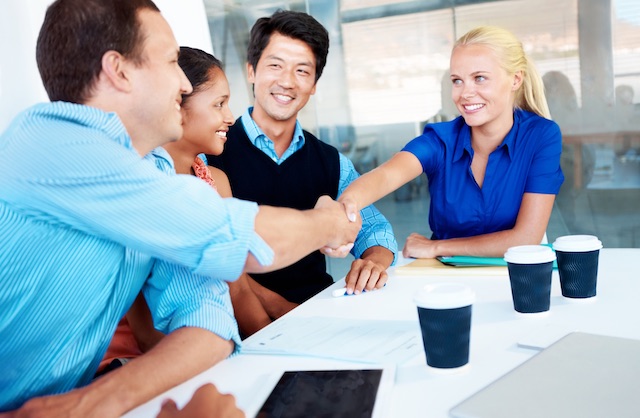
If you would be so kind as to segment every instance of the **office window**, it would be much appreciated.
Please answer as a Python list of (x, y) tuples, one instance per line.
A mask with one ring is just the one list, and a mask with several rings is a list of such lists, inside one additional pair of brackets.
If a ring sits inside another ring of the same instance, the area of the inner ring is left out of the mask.
[[(330, 31), (331, 45), (328, 63), (315, 95), (299, 117), (303, 125), (353, 159), (359, 170), (367, 171), (384, 161), (420, 132), (425, 122), (453, 118), (456, 112), (449, 99), (447, 76), (450, 50), (455, 39), (473, 27), (487, 24), (507, 27), (520, 38), (548, 87), (548, 99), (553, 117), (562, 128), (564, 140), (562, 164), (566, 179), (556, 203), (548, 229), (549, 239), (571, 233), (597, 234), (607, 247), (640, 247), (640, 141), (640, 3), (630, 0), (554, 0), (450, 1), (327, 0), (302, 2), (245, 0), (240, 1), (205, 0), (215, 53), (225, 62), (232, 89), (232, 108), (237, 117), (251, 102), (251, 88), (246, 82), (244, 63), (249, 29), (258, 17), (267, 15), (279, 8), (305, 11), (315, 16)], [(430, 235), (427, 220), (429, 198), (425, 179), (418, 179), (377, 204), (393, 224), (400, 246), (411, 231)], [(331, 260), (336, 278), (345, 272), (339, 261)]]

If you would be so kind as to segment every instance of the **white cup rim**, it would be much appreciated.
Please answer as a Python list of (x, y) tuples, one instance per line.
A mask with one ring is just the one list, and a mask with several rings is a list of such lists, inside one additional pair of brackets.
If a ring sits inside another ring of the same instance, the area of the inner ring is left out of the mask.
[(505, 262), (516, 264), (537, 264), (551, 262), (555, 260), (556, 258), (554, 251), (549, 246), (543, 245), (522, 245), (508, 248), (508, 249), (504, 256)]
[(464, 307), (474, 304), (475, 298), (475, 292), (468, 286), (458, 283), (436, 283), (423, 286), (414, 296), (414, 301), (418, 307), (430, 309), (448, 309)]
[(595, 236), (591, 235), (567, 235), (559, 237), (554, 241), (553, 246), (554, 250), (565, 252), (587, 252), (599, 250), (603, 248), (602, 242)]

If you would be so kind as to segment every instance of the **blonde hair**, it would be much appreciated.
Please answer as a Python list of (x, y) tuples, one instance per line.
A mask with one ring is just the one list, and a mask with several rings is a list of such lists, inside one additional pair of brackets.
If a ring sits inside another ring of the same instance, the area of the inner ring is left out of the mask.
[(519, 71), (522, 72), (523, 80), (522, 84), (516, 93), (514, 107), (523, 109), (537, 114), (550, 120), (550, 114), (545, 95), (543, 82), (535, 67), (524, 51), (522, 44), (512, 33), (505, 29), (491, 26), (482, 26), (471, 30), (457, 40), (453, 48), (470, 45), (481, 45), (490, 48), (496, 55), (502, 67), (508, 74), (512, 75)]

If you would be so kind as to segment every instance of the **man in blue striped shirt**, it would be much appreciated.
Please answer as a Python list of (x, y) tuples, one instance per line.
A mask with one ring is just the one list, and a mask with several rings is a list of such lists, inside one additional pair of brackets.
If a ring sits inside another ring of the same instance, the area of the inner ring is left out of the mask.
[[(182, 136), (180, 98), (192, 88), (177, 63), (179, 49), (169, 26), (151, 0), (59, 0), (49, 7), (38, 39), (37, 62), (51, 103), (37, 105), (20, 114), (0, 137), (0, 371), (0, 411), (19, 410), (26, 415), (116, 417), (218, 362), (238, 348), (239, 340), (225, 280), (235, 280), (242, 271), (262, 272), (282, 267), (323, 246), (333, 247), (338, 255), (346, 255), (362, 221), (347, 219), (342, 206), (326, 196), (318, 200), (316, 208), (305, 212), (268, 207), (233, 199), (222, 200), (207, 184), (191, 176), (176, 176), (169, 156), (158, 146)], [(158, 329), (168, 334), (153, 350), (97, 380), (91, 381), (117, 324), (142, 288)]]

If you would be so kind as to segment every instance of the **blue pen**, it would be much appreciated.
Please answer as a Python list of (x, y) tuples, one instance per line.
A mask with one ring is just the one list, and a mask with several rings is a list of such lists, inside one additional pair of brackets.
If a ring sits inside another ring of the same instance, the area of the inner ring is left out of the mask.
[[(356, 295), (355, 293), (349, 294), (347, 292), (347, 288), (345, 287), (337, 289), (336, 289), (332, 291), (332, 295), (333, 297), (352, 296)], [(366, 288), (361, 291), (364, 292), (362, 293), (367, 292)], [(386, 283), (385, 283), (383, 287), (386, 286)]]

